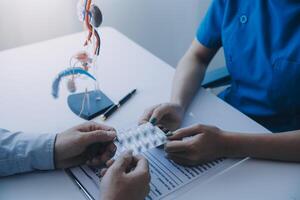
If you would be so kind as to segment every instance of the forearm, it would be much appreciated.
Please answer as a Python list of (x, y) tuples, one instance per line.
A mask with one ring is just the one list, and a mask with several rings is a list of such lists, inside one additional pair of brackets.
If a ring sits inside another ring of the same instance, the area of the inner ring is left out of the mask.
[(286, 161), (291, 161), (300, 162), (300, 130), (297, 131), (289, 132), (273, 134), (237, 134), (229, 133), (225, 134), (226, 148), (226, 157), (249, 157), (263, 159), (268, 159)]
[(219, 49), (211, 49), (207, 48), (200, 43), (196, 38), (184, 56), (180, 61), (176, 69), (176, 72), (173, 80), (173, 84), (171, 98), (171, 102), (178, 104), (185, 110), (191, 101), (197, 91), (200, 87), (202, 82), (205, 75), (206, 69), (208, 65), (218, 50)]
[(205, 74), (206, 66), (203, 62), (197, 58), (195, 57), (197, 56), (187, 54), (182, 58), (177, 67), (175, 75), (173, 81), (171, 100), (172, 103), (176, 103), (180, 105), (185, 109), (188, 105), (197, 91), (201, 85), (201, 83)]
[(12, 133), (6, 130), (0, 129), (0, 176), (4, 176), (36, 170), (45, 170), (54, 169), (54, 149), (55, 135), (49, 134), (37, 135), (24, 133), (20, 132)]

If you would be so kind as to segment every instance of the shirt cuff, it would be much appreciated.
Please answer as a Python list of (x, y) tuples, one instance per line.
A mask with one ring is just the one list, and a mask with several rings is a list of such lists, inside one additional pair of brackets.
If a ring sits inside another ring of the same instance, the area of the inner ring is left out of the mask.
[(215, 36), (207, 31), (207, 29), (201, 28), (197, 31), (196, 39), (199, 43), (206, 47), (210, 49), (218, 49), (222, 46), (222, 42), (221, 39), (216, 36)]
[(54, 169), (54, 148), (56, 135), (52, 134), (44, 134), (40, 135), (24, 133), (20, 132), (12, 133), (6, 130), (0, 129), (0, 176), (4, 176), (36, 170), (49, 170)]
[(32, 145), (34, 146), (28, 148), (29, 152), (28, 151), (29, 158), (32, 159), (27, 161), (31, 163), (31, 168), (34, 170), (51, 170), (55, 169), (54, 153), (54, 147), (55, 143), (56, 135), (52, 134), (45, 134), (37, 136)]

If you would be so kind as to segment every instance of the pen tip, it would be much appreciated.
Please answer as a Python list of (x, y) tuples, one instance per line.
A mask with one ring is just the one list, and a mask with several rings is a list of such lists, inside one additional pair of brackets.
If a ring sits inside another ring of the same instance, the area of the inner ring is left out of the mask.
[(103, 122), (104, 121), (106, 120), (106, 117), (103, 115), (101, 115), (100, 118)]

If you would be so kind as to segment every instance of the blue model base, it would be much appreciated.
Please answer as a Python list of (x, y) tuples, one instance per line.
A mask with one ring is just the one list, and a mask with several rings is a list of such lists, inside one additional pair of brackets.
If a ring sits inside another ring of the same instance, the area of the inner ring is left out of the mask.
[[(96, 91), (91, 91), (87, 93), (88, 95), (84, 93), (73, 94), (68, 97), (68, 104), (71, 110), (78, 116), (84, 119), (89, 120), (90, 120), (102, 114), (110, 107), (114, 104), (104, 93), (99, 90), (94, 90)], [(83, 106), (83, 101), (85, 97), (85, 102)], [(88, 100), (89, 98), (89, 103), (87, 102)]]

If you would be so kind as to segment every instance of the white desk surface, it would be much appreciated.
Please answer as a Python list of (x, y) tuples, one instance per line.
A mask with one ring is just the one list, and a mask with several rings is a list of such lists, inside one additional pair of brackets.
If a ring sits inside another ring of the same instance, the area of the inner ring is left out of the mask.
[[(51, 96), (51, 83), (57, 72), (68, 66), (69, 57), (81, 49), (82, 42), (84, 37), (83, 32), (72, 35), (1, 52), (0, 57), (1, 62), (0, 85), (1, 96), (0, 101), (0, 127), (12, 130), (19, 130), (38, 133), (47, 132), (58, 132), (84, 121), (72, 113), (69, 109), (66, 102), (67, 93), (65, 89), (61, 90), (60, 99), (54, 100)], [(116, 101), (134, 88), (138, 88), (138, 93), (105, 123), (118, 127), (135, 122), (142, 113), (145, 108), (157, 103), (168, 101), (174, 69), (112, 28), (102, 28), (101, 32), (103, 39), (102, 52), (99, 61), (99, 67), (100, 87), (109, 97)], [(300, 199), (300, 164), (250, 160), (248, 160), (222, 174), (218, 175), (207, 183), (196, 186), (176, 199), (296, 199)], [(0, 200), (30, 199), (57, 200), (81, 200), (86, 199), (69, 178), (61, 171), (54, 171), (50, 172), (36, 172), (22, 175), (0, 178)], [(185, 119), (184, 126), (195, 123), (202, 123), (215, 125), (221, 128), (234, 131), (257, 132), (267, 132), (265, 129), (208, 92), (201, 90), (196, 97)], [(93, 121), (100, 122), (99, 117)]]

